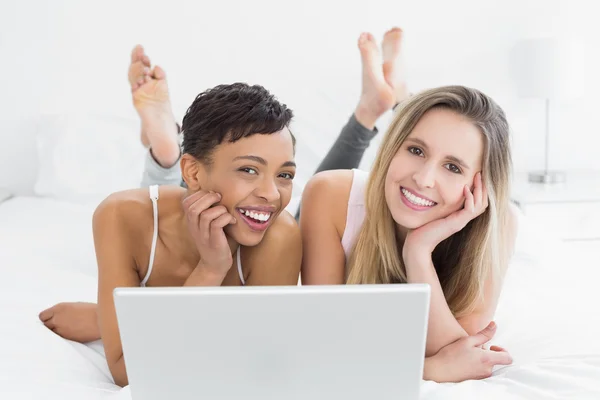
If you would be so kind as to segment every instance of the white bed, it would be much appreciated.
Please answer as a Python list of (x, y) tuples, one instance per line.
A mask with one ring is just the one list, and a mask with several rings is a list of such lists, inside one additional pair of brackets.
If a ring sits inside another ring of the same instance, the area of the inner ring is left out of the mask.
[[(48, 198), (18, 196), (0, 204), (0, 399), (91, 399), (113, 397), (128, 399), (128, 389), (121, 390), (113, 384), (103, 356), (96, 348), (63, 340), (44, 327), (36, 318), (40, 310), (59, 301), (95, 301), (96, 273), (90, 223), (96, 201), (80, 204)], [(498, 398), (551, 399), (600, 399), (600, 345), (598, 341), (597, 306), (600, 300), (596, 284), (600, 274), (589, 259), (580, 254), (568, 254), (556, 243), (549, 243), (522, 220), (517, 250), (497, 314), (498, 334), (494, 342), (510, 350), (514, 358), (514, 365), (496, 371), (491, 379), (453, 384), (423, 383), (423, 399), (494, 399)]]

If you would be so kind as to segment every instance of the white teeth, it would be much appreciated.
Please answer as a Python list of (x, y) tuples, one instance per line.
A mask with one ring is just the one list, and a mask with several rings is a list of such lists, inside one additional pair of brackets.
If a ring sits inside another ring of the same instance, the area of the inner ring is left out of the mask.
[(267, 213), (251, 211), (247, 210), (239, 209), (241, 213), (249, 217), (258, 221), (265, 222), (269, 220), (272, 213), (266, 212)]
[(412, 203), (416, 205), (423, 206), (431, 206), (435, 205), (435, 203), (421, 198), (417, 196), (416, 196), (407, 190), (403, 188), (401, 190), (404, 196)]

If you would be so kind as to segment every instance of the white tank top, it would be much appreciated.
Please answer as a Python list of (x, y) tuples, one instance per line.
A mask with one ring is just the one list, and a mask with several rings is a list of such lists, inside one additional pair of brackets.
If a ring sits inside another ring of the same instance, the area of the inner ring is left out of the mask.
[(368, 172), (357, 169), (353, 169), (353, 179), (349, 196), (345, 228), (341, 242), (346, 256), (346, 260), (349, 260), (350, 254), (363, 224), (366, 216), (365, 194), (369, 176)]
[[(159, 192), (158, 185), (151, 185), (149, 188), (149, 194), (153, 204), (153, 223), (154, 221), (153, 236), (152, 243), (148, 269), (146, 274), (140, 285), (141, 287), (145, 287), (148, 280), (151, 274), (154, 262), (155, 253), (156, 249), (156, 245), (158, 237), (158, 206)], [(242, 285), (245, 285), (245, 281), (242, 270), (240, 250), (241, 245), (236, 252), (236, 260), (238, 272)]]

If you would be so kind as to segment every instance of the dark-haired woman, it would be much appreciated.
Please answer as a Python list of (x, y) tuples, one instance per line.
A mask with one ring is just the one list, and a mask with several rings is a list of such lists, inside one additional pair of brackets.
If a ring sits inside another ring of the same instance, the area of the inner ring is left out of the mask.
[[(301, 241), (299, 229), (293, 216), (284, 210), (290, 201), (295, 170), (294, 155), (294, 139), (288, 128), (293, 115), (291, 110), (279, 102), (263, 87), (237, 83), (218, 86), (200, 94), (189, 108), (183, 120), (183, 153), (179, 162), (181, 176), (186, 185), (154, 186), (114, 193), (99, 205), (93, 216), (93, 232), (98, 268), (98, 304), (82, 303), (62, 303), (42, 312), (40, 318), (46, 326), (64, 338), (84, 342), (102, 339), (109, 368), (116, 384), (124, 387), (128, 382), (112, 294), (115, 287), (163, 286), (297, 285), (301, 262)], [(134, 100), (139, 112), (145, 103), (160, 98), (164, 77), (156, 68), (143, 87), (134, 88)], [(142, 118), (142, 125), (150, 136), (159, 124)], [(153, 117), (162, 116), (156, 109)]]

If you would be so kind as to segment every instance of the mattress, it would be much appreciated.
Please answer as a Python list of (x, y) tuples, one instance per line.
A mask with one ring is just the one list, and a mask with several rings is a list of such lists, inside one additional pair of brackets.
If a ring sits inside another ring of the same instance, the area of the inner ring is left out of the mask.
[[(78, 204), (38, 197), (13, 197), (0, 205), (0, 399), (130, 399), (129, 391), (113, 384), (102, 350), (93, 344), (80, 344), (62, 339), (43, 326), (37, 316), (42, 309), (62, 301), (95, 301), (97, 276), (91, 230), (91, 217), (97, 203)], [(495, 319), (499, 328), (493, 342), (509, 350), (514, 360), (513, 365), (496, 369), (491, 378), (454, 384), (448, 383), (423, 382), (421, 399), (600, 399), (600, 322), (596, 308), (600, 301), (598, 261), (585, 254), (572, 253), (567, 246), (529, 225), (526, 219), (521, 217), (516, 253), (511, 264)]]

